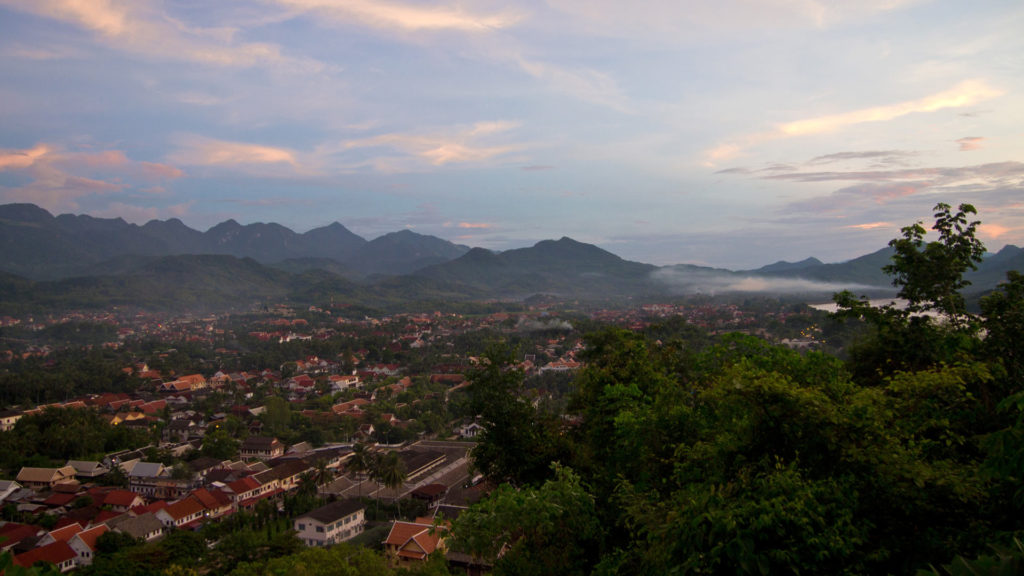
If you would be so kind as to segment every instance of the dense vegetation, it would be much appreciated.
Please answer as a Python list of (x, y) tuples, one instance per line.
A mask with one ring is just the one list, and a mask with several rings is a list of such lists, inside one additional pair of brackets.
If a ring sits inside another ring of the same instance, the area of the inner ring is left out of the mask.
[[(1024, 278), (1017, 273), (984, 301), (982, 317), (966, 314), (959, 292), (963, 275), (981, 255), (968, 205), (955, 214), (943, 204), (936, 211), (939, 240), (926, 243), (919, 223), (892, 244), (896, 252), (890, 272), (908, 305), (875, 308), (847, 293), (836, 295), (844, 316), (870, 327), (846, 363), (821, 353), (800, 354), (747, 336), (730, 335), (709, 346), (695, 340), (656, 341), (636, 333), (611, 328), (588, 337), (587, 367), (576, 379), (569, 420), (544, 413), (518, 395), (516, 374), (492, 366), (478, 374), (472, 390), (488, 426), (475, 461), (490, 478), (507, 484), (455, 523), (455, 546), (494, 562), (496, 574), (623, 574), (716, 573), (909, 574), (965, 556), (950, 570), (995, 563), (992, 547), (1011, 547), (1024, 528), (1024, 396), (1020, 381)], [(929, 309), (945, 314), (944, 323), (918, 313)]]

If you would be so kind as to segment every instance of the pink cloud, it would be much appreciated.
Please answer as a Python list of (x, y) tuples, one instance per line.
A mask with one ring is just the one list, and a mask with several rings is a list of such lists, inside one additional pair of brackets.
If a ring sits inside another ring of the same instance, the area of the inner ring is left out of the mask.
[(982, 142), (986, 139), (983, 137), (965, 137), (955, 141), (960, 145), (959, 150), (962, 151), (970, 151), (982, 148)]
[(460, 222), (458, 225), (459, 228), (468, 229), (488, 229), (492, 227), (492, 225), (488, 223), (480, 223)]
[(117, 150), (108, 150), (95, 153), (82, 153), (67, 155), (62, 158), (70, 163), (74, 163), (97, 168), (122, 166), (130, 162), (124, 152)]
[(859, 224), (845, 226), (842, 228), (865, 230), (869, 230), (888, 227), (892, 227), (892, 224), (888, 222), (873, 222), (869, 223)]
[(183, 177), (186, 174), (179, 168), (165, 164), (148, 162), (143, 161), (139, 163), (145, 176), (152, 179), (159, 180), (166, 180), (175, 179)]
[(151, 185), (155, 181), (163, 181), (183, 176), (182, 170), (169, 165), (131, 160), (122, 150), (80, 151), (68, 150), (53, 145), (39, 144), (29, 150), (0, 150), (0, 171), (19, 172), (28, 178), (28, 183), (18, 187), (0, 188), (0, 194), (6, 201), (19, 201), (35, 203), (52, 211), (74, 210), (78, 208), (77, 198), (89, 196), (97, 196), (134, 189), (150, 193), (149, 187), (141, 188), (143, 184)]
[(38, 160), (50, 152), (50, 149), (46, 145), (40, 144), (33, 148), (24, 150), (0, 150), (0, 171), (23, 169), (32, 166)]

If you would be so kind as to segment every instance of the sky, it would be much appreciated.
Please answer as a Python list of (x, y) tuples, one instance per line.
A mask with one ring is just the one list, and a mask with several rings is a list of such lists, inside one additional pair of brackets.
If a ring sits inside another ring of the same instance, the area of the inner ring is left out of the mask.
[(835, 263), (878, 250), (914, 221), (930, 222), (934, 205), (969, 203), (978, 209), (979, 235), (991, 251), (1024, 239), (1024, 2), (1007, 1), (841, 0), (560, 0), (507, 2), (496, 0), (0, 0), (0, 203), (32, 202), (52, 212), (123, 218), (131, 222), (176, 218), (201, 231), (231, 217), (241, 223), (277, 222), (301, 232), (337, 221), (367, 239), (404, 229), (499, 251), (566, 236), (601, 247), (627, 259), (657, 264), (691, 263), (739, 269), (813, 257)]

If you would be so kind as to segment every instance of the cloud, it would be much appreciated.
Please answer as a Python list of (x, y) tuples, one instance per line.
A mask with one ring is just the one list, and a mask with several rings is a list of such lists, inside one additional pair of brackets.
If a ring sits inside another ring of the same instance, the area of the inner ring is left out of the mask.
[(874, 287), (853, 284), (824, 282), (799, 278), (785, 278), (767, 277), (686, 266), (664, 267), (651, 273), (652, 281), (667, 287), (675, 293), (688, 295), (694, 294), (753, 293), (780, 294), (830, 294), (843, 290), (869, 289)]
[(855, 160), (872, 160), (882, 164), (903, 164), (905, 159), (918, 156), (919, 153), (911, 151), (891, 150), (885, 150), (883, 151), (856, 151), (836, 153), (820, 156), (813, 158), (806, 163), (809, 165), (820, 165)]
[(22, 169), (30, 167), (39, 159), (51, 151), (48, 146), (40, 144), (33, 148), (25, 150), (0, 150), (0, 171)]
[(521, 167), (521, 171), (533, 172), (554, 170), (556, 167), (549, 165), (530, 165)]
[(966, 107), (1003, 95), (1004, 91), (991, 87), (983, 80), (966, 80), (947, 90), (921, 98), (892, 104), (861, 109), (840, 113), (797, 120), (777, 125), (774, 130), (747, 134), (735, 138), (729, 142), (718, 144), (704, 153), (704, 165), (710, 167), (738, 156), (746, 149), (768, 141), (786, 138), (801, 137), (834, 132), (859, 124), (886, 122), (911, 114), (933, 112), (945, 109)]
[(868, 223), (849, 225), (843, 227), (843, 228), (863, 230), (871, 230), (881, 228), (886, 228), (894, 226), (888, 222), (872, 222)]
[(764, 179), (806, 182), (849, 181), (895, 182), (900, 181), (928, 181), (934, 186), (944, 185), (971, 180), (983, 181), (993, 185), (1011, 183), (1020, 183), (1024, 175), (1024, 163), (1012, 161), (958, 167), (929, 167), (887, 170), (795, 172), (776, 174), (762, 177)]
[(546, 83), (556, 91), (563, 92), (581, 100), (609, 108), (624, 113), (633, 113), (634, 111), (612, 77), (599, 71), (587, 68), (576, 70), (547, 62), (527, 58), (521, 55), (512, 57), (519, 68), (531, 76)]
[(35, 203), (53, 211), (78, 209), (77, 198), (102, 195), (141, 188), (143, 184), (150, 185), (155, 181), (161, 182), (181, 177), (184, 172), (172, 166), (131, 160), (123, 151), (117, 150), (84, 151), (66, 150), (51, 144), (39, 144), (29, 149), (0, 151), (0, 170), (17, 173), (27, 178), (27, 183), (19, 186), (0, 187), (0, 195), (6, 201), (19, 201)]
[(755, 29), (785, 32), (803, 29), (826, 29), (842, 23), (896, 10), (915, 3), (920, 0), (876, 0), (852, 2), (828, 2), (816, 0), (721, 0), (714, 2), (680, 2), (676, 0), (650, 0), (639, 5), (617, 0), (548, 0), (548, 4), (565, 15), (565, 28), (595, 35), (671, 45), (725, 36), (740, 37)]
[(1009, 233), (1014, 231), (1016, 229), (996, 224), (988, 223), (989, 224), (983, 223), (978, 227), (981, 235), (996, 239), (1006, 235)]
[(963, 151), (973, 151), (982, 148), (982, 142), (986, 139), (983, 137), (964, 137), (955, 141), (960, 145), (958, 150)]
[(193, 28), (161, 11), (151, 0), (133, 0), (129, 2), (116, 2), (108, 0), (0, 0), (0, 4), (25, 12), (70, 24), (90, 32), (111, 48), (139, 56), (231, 67), (251, 67), (261, 65), (270, 65), (293, 71), (318, 72), (325, 67), (314, 60), (292, 58), (282, 55), (279, 45), (265, 43), (239, 42), (234, 41), (237, 30), (230, 28)]
[(271, 0), (276, 4), (298, 12), (313, 12), (318, 16), (345, 23), (356, 22), (373, 28), (409, 31), (437, 31), (486, 32), (511, 27), (522, 19), (522, 15), (509, 11), (488, 14), (472, 12), (463, 8), (461, 4), (427, 6), (412, 4), (371, 0), (349, 0), (345, 2), (330, 0)]
[(888, 105), (874, 107), (790, 122), (778, 126), (778, 133), (783, 136), (799, 136), (829, 132), (833, 132), (852, 125), (870, 122), (882, 122), (892, 120), (913, 113), (938, 111), (947, 108), (959, 108), (973, 105), (1002, 95), (1004, 92), (991, 87), (981, 80), (969, 80), (961, 83), (951, 89), (919, 99)]
[(190, 166), (213, 166), (242, 167), (260, 165), (286, 165), (298, 170), (303, 170), (296, 152), (285, 148), (256, 144), (221, 140), (195, 135), (177, 137), (178, 148), (167, 155), (167, 159), (172, 163)]
[(487, 229), (492, 228), (492, 224), (488, 223), (478, 223), (464, 222), (460, 222), (458, 225), (459, 228), (466, 229)]
[[(480, 163), (522, 149), (521, 145), (507, 144), (487, 144), (483, 142), (487, 137), (504, 133), (518, 127), (518, 123), (508, 122), (480, 122), (468, 127), (440, 130), (433, 133), (408, 134), (398, 133), (383, 134), (367, 138), (345, 141), (340, 146), (322, 147), (319, 154), (326, 156), (361, 149), (388, 148), (424, 160), (435, 167), (455, 163)], [(401, 171), (414, 168), (393, 158), (376, 158), (371, 164), (381, 171)]]

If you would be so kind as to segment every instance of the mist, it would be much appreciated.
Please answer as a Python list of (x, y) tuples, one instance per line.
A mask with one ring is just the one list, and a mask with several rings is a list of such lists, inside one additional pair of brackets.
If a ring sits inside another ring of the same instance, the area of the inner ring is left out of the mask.
[(683, 270), (663, 268), (652, 272), (651, 277), (653, 281), (666, 287), (673, 293), (679, 295), (710, 295), (734, 293), (791, 294), (830, 294), (845, 290), (857, 291), (862, 290), (875, 291), (886, 288), (852, 283), (828, 282), (798, 278), (790, 278), (759, 276), (722, 271), (698, 269)]

